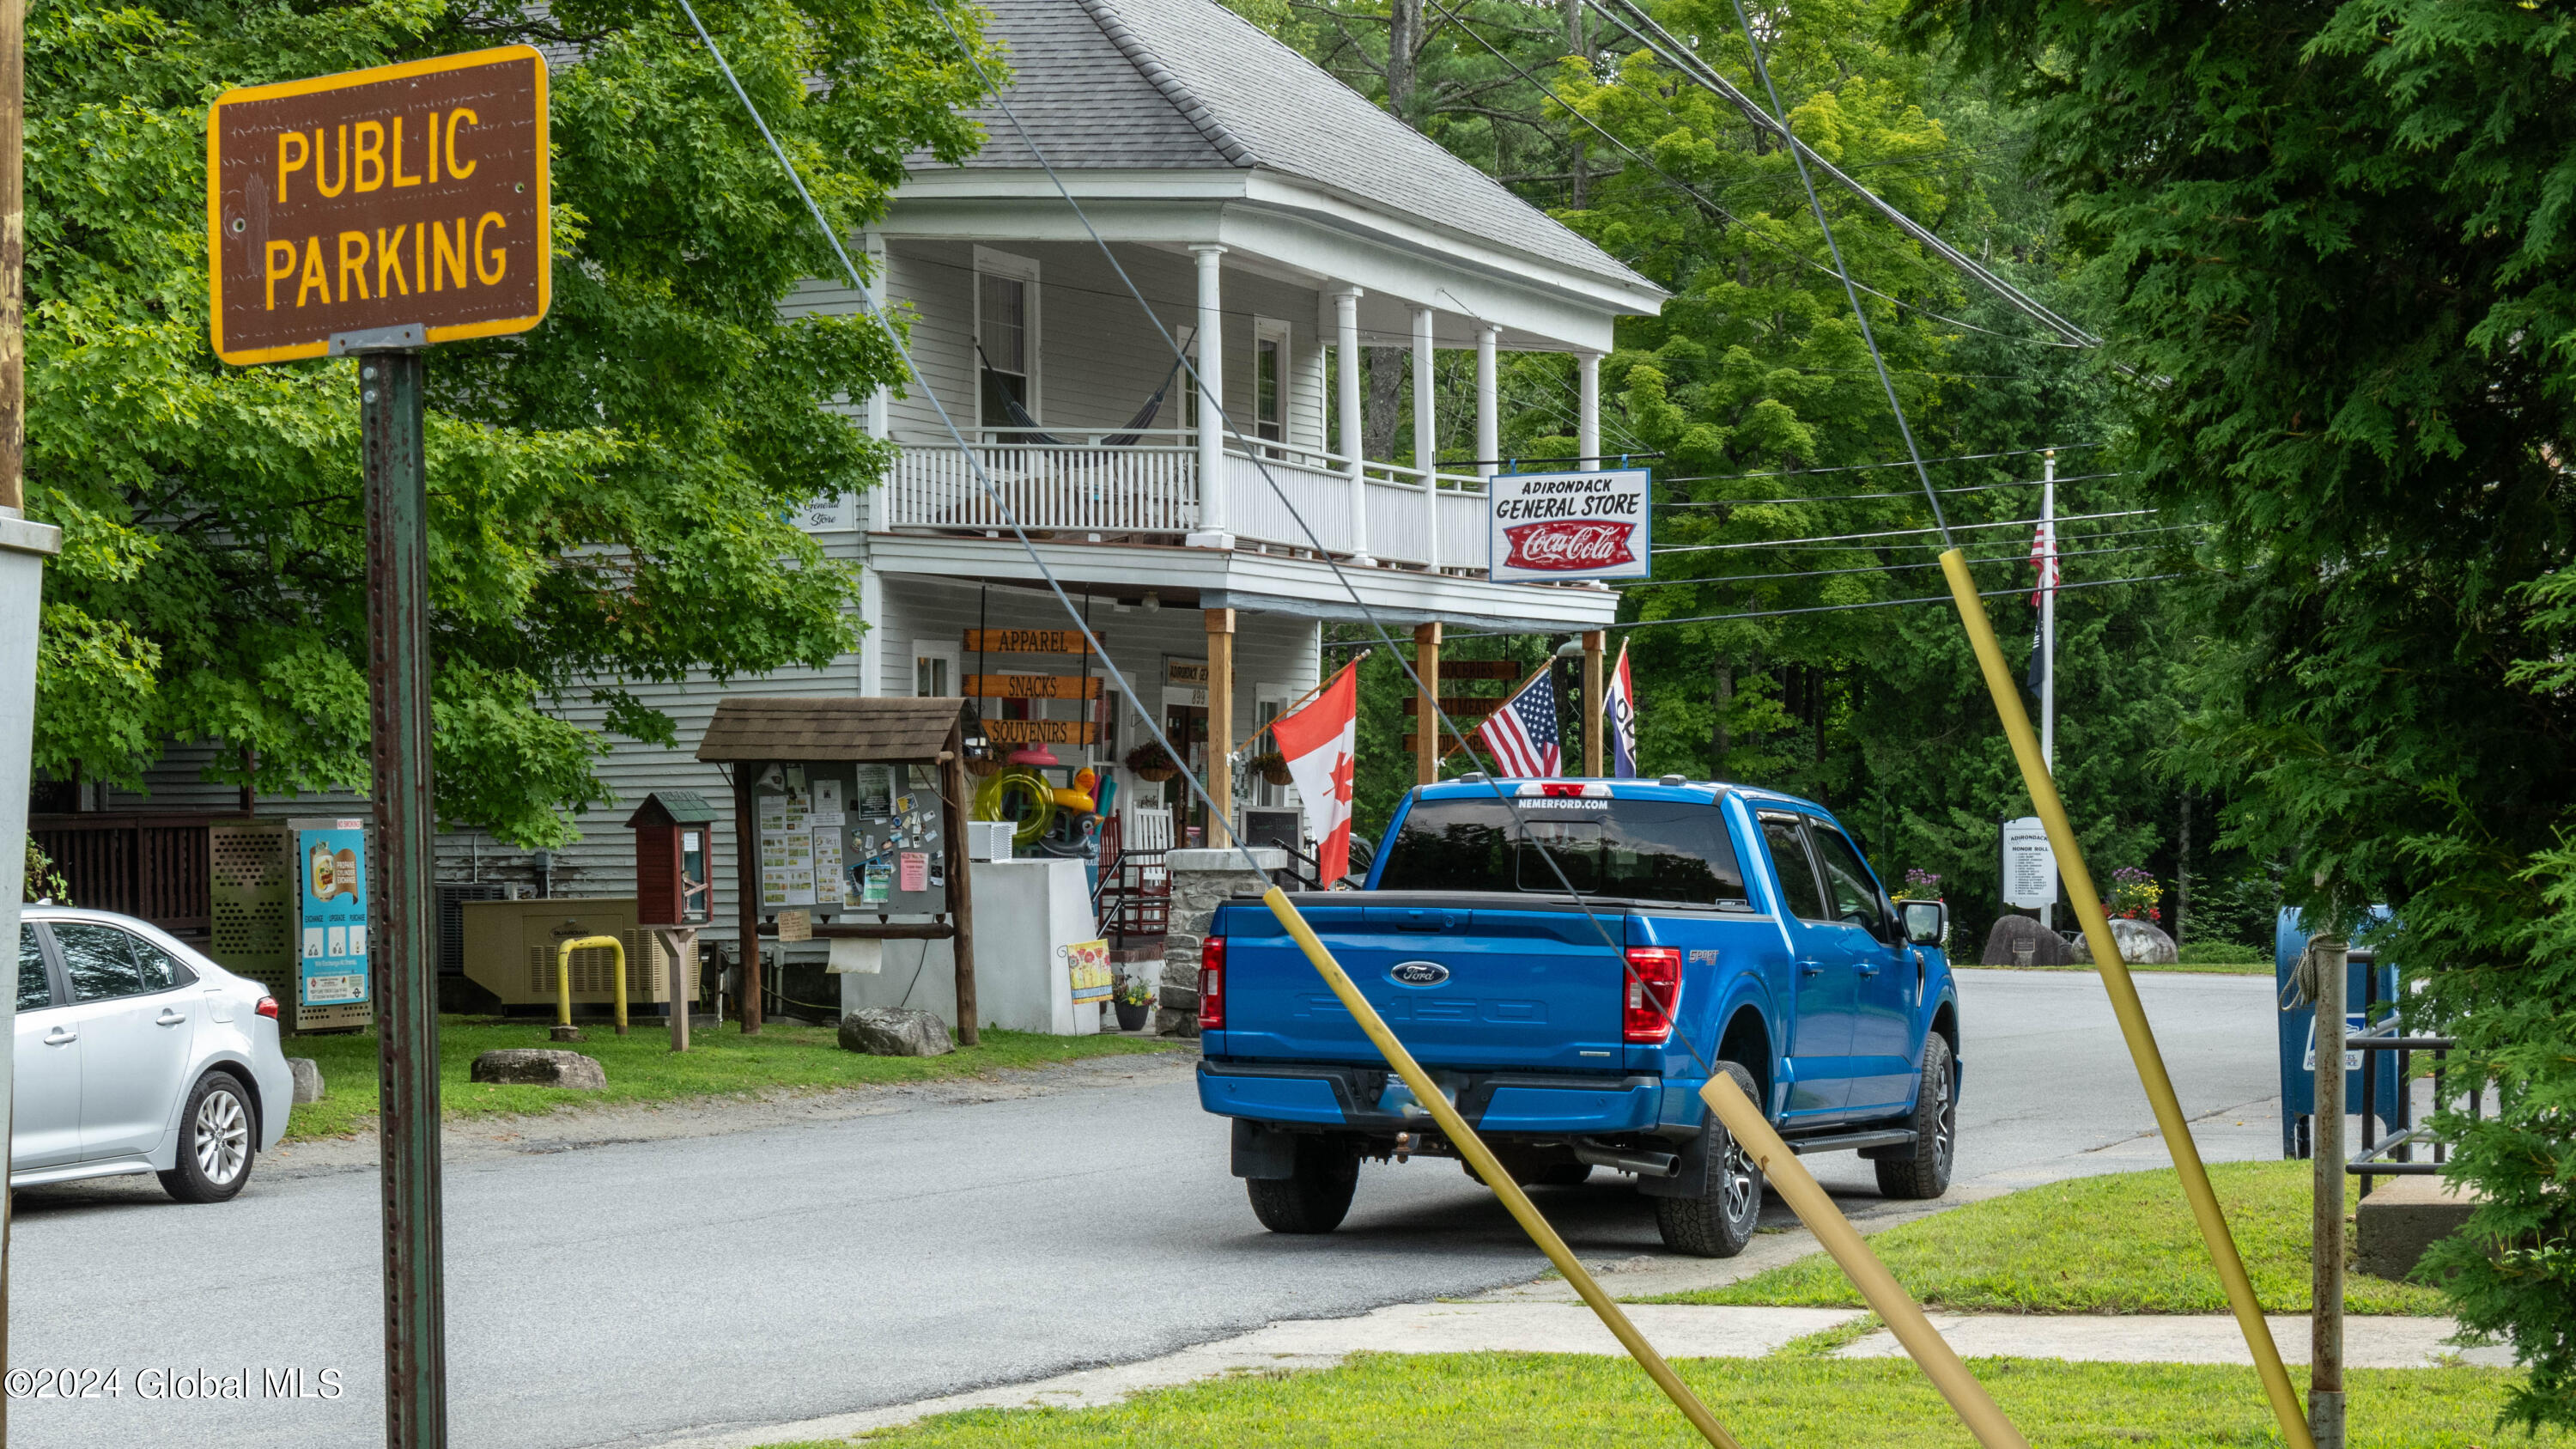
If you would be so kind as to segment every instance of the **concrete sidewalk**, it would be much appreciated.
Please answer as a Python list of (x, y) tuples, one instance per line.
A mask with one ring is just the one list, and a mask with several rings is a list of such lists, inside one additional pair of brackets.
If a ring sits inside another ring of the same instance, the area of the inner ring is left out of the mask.
[[(1359, 1352), (1453, 1353), (1479, 1351), (1621, 1355), (1624, 1351), (1588, 1308), (1523, 1300), (1398, 1305), (1347, 1319), (1283, 1321), (1237, 1337), (1137, 1363), (1082, 1371), (1033, 1382), (767, 1428), (662, 1441), (663, 1449), (733, 1449), (837, 1438), (901, 1425), (927, 1416), (976, 1408), (1089, 1407), (1114, 1403), (1136, 1393), (1239, 1372), (1330, 1367)], [(1962, 1357), (2018, 1357), (2084, 1361), (2251, 1364), (2235, 1322), (2226, 1315), (2148, 1316), (1935, 1315), (1932, 1320)], [(1808, 1335), (1861, 1320), (1863, 1313), (1848, 1309), (1634, 1304), (1625, 1309), (1649, 1340), (1669, 1358), (1760, 1357)], [(2451, 1362), (2509, 1367), (2511, 1354), (2502, 1348), (2452, 1349), (2442, 1343), (2457, 1327), (2447, 1318), (2353, 1317), (2346, 1319), (2347, 1365), (2358, 1368), (2421, 1368)], [(2305, 1315), (2269, 1319), (2285, 1360), (2305, 1364), (2309, 1337)], [(1878, 1329), (1839, 1349), (1833, 1356), (1858, 1359), (1904, 1356), (1891, 1334)]]

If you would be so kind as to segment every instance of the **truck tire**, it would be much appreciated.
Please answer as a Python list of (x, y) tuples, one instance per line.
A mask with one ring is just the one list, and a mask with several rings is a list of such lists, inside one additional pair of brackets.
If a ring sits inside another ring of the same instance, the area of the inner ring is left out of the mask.
[[(1762, 1201), (1762, 1173), (1712, 1113), (1707, 1113), (1700, 1130), (1707, 1171), (1704, 1195), (1654, 1198), (1658, 1233), (1667, 1250), (1694, 1256), (1728, 1259), (1741, 1253), (1755, 1233)], [(1731, 1075), (1748, 1097), (1761, 1100), (1751, 1072), (1736, 1063), (1720, 1061), (1716, 1068)]]
[(1290, 1177), (1275, 1179), (1245, 1179), (1248, 1198), (1259, 1222), (1272, 1233), (1319, 1234), (1332, 1232), (1345, 1217), (1354, 1194), (1360, 1157), (1353, 1143), (1339, 1136), (1300, 1134), (1296, 1140), (1294, 1170)]
[(1874, 1164), (1881, 1193), (1890, 1198), (1920, 1200), (1938, 1199), (1946, 1192), (1952, 1169), (1956, 1128), (1955, 1075), (1948, 1041), (1937, 1034), (1927, 1034), (1923, 1056), (1922, 1078), (1910, 1124), (1918, 1134), (1913, 1148), (1902, 1156), (1878, 1159)]

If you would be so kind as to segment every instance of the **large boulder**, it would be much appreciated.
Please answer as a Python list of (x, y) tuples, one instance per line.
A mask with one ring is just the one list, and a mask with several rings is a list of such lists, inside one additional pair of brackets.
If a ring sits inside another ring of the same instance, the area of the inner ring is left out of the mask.
[(874, 1055), (926, 1057), (948, 1054), (956, 1048), (944, 1020), (926, 1010), (876, 1007), (852, 1012), (840, 1019), (837, 1042), (843, 1049)]
[[(2178, 962), (2178, 948), (2171, 938), (2151, 923), (2123, 918), (2111, 918), (2108, 923), (2123, 961), (2131, 965), (2170, 965)], [(2069, 960), (2075, 964), (2092, 965), (2093, 960), (2089, 942), (2079, 933), (2069, 945)]]
[(472, 1062), (469, 1075), (472, 1082), (547, 1086), (575, 1090), (603, 1090), (607, 1084), (604, 1070), (598, 1060), (580, 1053), (548, 1049), (500, 1049), (483, 1053)]
[(1997, 917), (1980, 958), (1981, 964), (1992, 966), (2061, 966), (2074, 963), (2077, 959), (2063, 939), (2031, 917), (2008, 914)]

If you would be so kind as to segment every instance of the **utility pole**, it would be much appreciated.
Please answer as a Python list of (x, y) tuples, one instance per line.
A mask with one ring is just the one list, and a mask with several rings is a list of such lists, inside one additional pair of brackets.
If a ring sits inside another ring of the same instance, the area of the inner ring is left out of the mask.
[[(2043, 762), (2052, 780), (2054, 776), (2054, 740), (2055, 722), (2054, 689), (2055, 604), (2058, 545), (2054, 533), (2054, 451), (2044, 454), (2043, 494), (2040, 526), (2043, 552), (2040, 580), (2040, 646), (2042, 663), (2040, 693), (2040, 737)], [(2053, 904), (2043, 904), (2038, 911), (2043, 929), (2053, 930)]]
[(2347, 941), (2338, 934), (2315, 937), (2311, 945), (2318, 972), (2314, 1011), (2315, 1059), (2312, 1140), (2312, 1344), (2308, 1423), (2317, 1449), (2345, 1449), (2344, 1345), (2343, 1341), (2345, 1152)]

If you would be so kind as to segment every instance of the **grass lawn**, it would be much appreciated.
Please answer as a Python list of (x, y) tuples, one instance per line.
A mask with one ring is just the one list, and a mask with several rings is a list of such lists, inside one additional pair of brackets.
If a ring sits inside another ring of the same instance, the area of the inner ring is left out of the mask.
[[(2228, 1307), (2172, 1168), (2059, 1182), (1964, 1206), (1880, 1233), (1869, 1240), (1903, 1285), (1925, 1303), (1960, 1310), (2048, 1313), (2223, 1313)], [(2309, 1311), (2310, 1164), (2301, 1161), (2212, 1164), (2210, 1174), (2262, 1306), (2269, 1312)], [(1821, 1253), (1726, 1286), (1645, 1300), (1676, 1303), (1864, 1306), (1838, 1267)], [(2437, 1290), (2353, 1274), (2347, 1284), (2347, 1311), (2358, 1314), (2441, 1314), (2447, 1311)]]
[[(2134, 964), (2129, 967), (2132, 974), (2163, 973), (2251, 975), (2270, 977), (2274, 974), (2274, 966), (2268, 962), (2253, 963), (2186, 960), (2179, 964)], [(1999, 970), (2094, 973), (2092, 965), (2032, 966), (1981, 966), (1973, 962), (1962, 961), (1955, 963), (1964, 969), (1992, 969)]]
[[(1332, 1370), (1243, 1376), (1144, 1394), (1115, 1406), (1086, 1409), (981, 1410), (942, 1416), (854, 1442), (898, 1449), (1238, 1449), (1253, 1445), (1330, 1449), (1483, 1449), (1487, 1446), (1597, 1446), (1601, 1449), (1684, 1449), (1704, 1443), (1632, 1362), (1607, 1357), (1491, 1353), (1406, 1356), (1368, 1353)], [(1986, 1359), (1970, 1364), (2007, 1414), (2035, 1445), (2129, 1448), (2277, 1444), (2273, 1418), (2251, 1368)], [(1974, 1441), (1910, 1361), (1770, 1360), (1682, 1360), (1675, 1365), (1730, 1433), (1748, 1445), (1862, 1449), (1973, 1449)], [(2509, 1375), (2503, 1370), (2449, 1368), (2348, 1373), (2353, 1449), (2470, 1449), (2509, 1442), (2492, 1428)]]
[[(775, 1089), (805, 1090), (971, 1076), (1100, 1056), (1165, 1051), (1175, 1043), (1113, 1035), (1066, 1037), (985, 1029), (980, 1046), (933, 1058), (879, 1057), (841, 1050), (833, 1028), (769, 1024), (758, 1036), (744, 1036), (736, 1026), (694, 1031), (689, 1054), (671, 1052), (667, 1024), (638, 1022), (623, 1039), (609, 1026), (584, 1024), (585, 1040), (568, 1047), (600, 1060), (609, 1084), (604, 1092), (468, 1082), (469, 1063), (480, 1053), (500, 1047), (549, 1047), (547, 1020), (495, 1022), (490, 1018), (451, 1016), (440, 1021), (441, 1101), (446, 1120), (546, 1112), (569, 1104), (661, 1102), (693, 1097), (755, 1094)], [(372, 1033), (288, 1036), (286, 1054), (314, 1058), (324, 1075), (325, 1098), (294, 1109), (287, 1135), (290, 1140), (343, 1135), (375, 1125), (378, 1107), (377, 1036)]]

